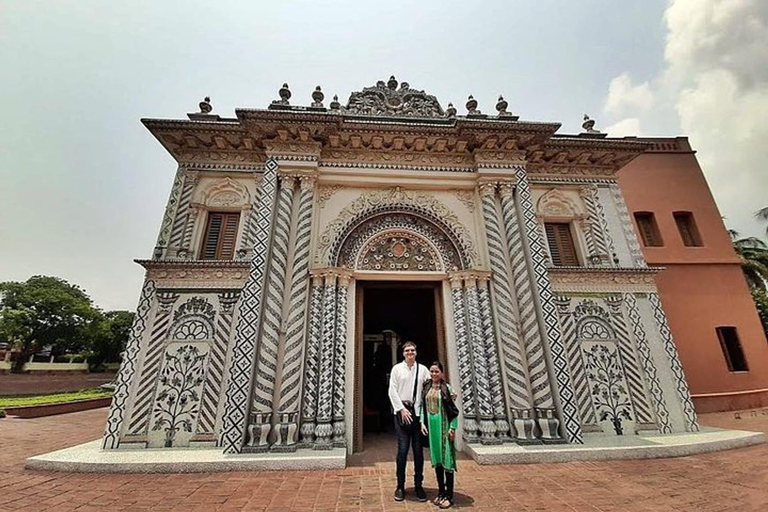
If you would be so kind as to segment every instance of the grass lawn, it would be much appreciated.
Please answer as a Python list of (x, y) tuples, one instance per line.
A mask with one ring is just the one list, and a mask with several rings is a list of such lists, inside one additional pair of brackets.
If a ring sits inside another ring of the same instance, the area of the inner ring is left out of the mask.
[(112, 392), (97, 388), (61, 393), (31, 396), (17, 397), (0, 397), (0, 408), (49, 404), (70, 402), (88, 399), (101, 398), (112, 396)]

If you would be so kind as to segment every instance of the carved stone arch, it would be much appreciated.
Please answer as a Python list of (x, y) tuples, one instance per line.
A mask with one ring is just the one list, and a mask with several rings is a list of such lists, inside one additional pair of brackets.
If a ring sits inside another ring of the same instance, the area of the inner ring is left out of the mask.
[(537, 203), (536, 210), (538, 218), (549, 218), (574, 219), (584, 218), (586, 214), (581, 205), (557, 188), (553, 188), (540, 197)]
[[(331, 262), (332, 266), (344, 266), (361, 270), (414, 270), (449, 271), (470, 268), (471, 261), (463, 250), (457, 237), (441, 221), (423, 213), (410, 211), (393, 205), (362, 216), (352, 221), (341, 234), (332, 251)], [(372, 258), (383, 256), (392, 264), (408, 262), (407, 268), (369, 268), (375, 264), (363, 261), (366, 256)], [(432, 263), (420, 263), (421, 257), (428, 258)]]
[[(476, 265), (478, 259), (476, 249), (469, 231), (463, 226), (454, 212), (428, 193), (417, 191), (405, 191), (398, 187), (385, 190), (379, 190), (363, 194), (342, 210), (335, 220), (321, 234), (315, 259), (317, 265), (336, 266), (344, 253), (341, 248), (351, 243), (349, 239), (357, 239), (358, 243), (354, 246), (359, 250), (362, 243), (374, 234), (369, 232), (363, 237), (358, 236), (352, 237), (353, 232), (360, 236), (359, 232), (367, 223), (370, 230), (379, 225), (378, 233), (386, 227), (393, 229), (399, 227), (398, 222), (408, 222), (410, 227), (423, 229), (415, 231), (433, 242), (436, 247), (451, 247), (457, 256), (449, 261), (448, 270), (455, 264), (459, 269), (468, 269)], [(425, 231), (441, 235), (429, 236)], [(441, 244), (435, 237), (446, 240)]]
[(199, 199), (197, 203), (204, 205), (209, 208), (216, 208), (243, 207), (251, 204), (251, 196), (249, 191), (243, 184), (228, 177), (225, 177), (210, 184), (204, 188), (199, 193)]

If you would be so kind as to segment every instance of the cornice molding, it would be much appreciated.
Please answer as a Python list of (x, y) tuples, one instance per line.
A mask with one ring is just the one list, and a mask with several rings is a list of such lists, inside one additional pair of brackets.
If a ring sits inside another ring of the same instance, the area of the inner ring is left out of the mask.
[(576, 267), (548, 267), (548, 273), (554, 291), (579, 293), (584, 292), (596, 293), (619, 292), (656, 292), (655, 275), (664, 269), (660, 267), (634, 268), (602, 268)]

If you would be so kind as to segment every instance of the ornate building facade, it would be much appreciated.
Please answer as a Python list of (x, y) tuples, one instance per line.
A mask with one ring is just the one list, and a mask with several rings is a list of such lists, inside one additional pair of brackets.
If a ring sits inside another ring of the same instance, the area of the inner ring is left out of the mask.
[(435, 338), (425, 350), (446, 361), (448, 373), (461, 397), (461, 445), (488, 444), (584, 443), (585, 436), (630, 436), (644, 430), (665, 433), (698, 431), (696, 415), (654, 279), (660, 269), (647, 264), (616, 178), (619, 170), (651, 146), (647, 142), (607, 138), (586, 121), (584, 134), (556, 135), (560, 124), (520, 121), (500, 97), (495, 115), (482, 114), (470, 96), (466, 116), (393, 78), (352, 94), (344, 107), (335, 99), (326, 107), (319, 86), (309, 106), (292, 106), (287, 84), (267, 110), (238, 109), (233, 119), (213, 115), (207, 98), (188, 120), (143, 120), (144, 124), (179, 163), (152, 259), (137, 261), (147, 269), (137, 314), (119, 376), (103, 442), (104, 449), (200, 446), (219, 446), (224, 453), (362, 448), (365, 415), (373, 414), (362, 391), (369, 371), (363, 317), (375, 308), (363, 296), (375, 286), (402, 286), (403, 297), (418, 287), (430, 289), (435, 301), (421, 301)]

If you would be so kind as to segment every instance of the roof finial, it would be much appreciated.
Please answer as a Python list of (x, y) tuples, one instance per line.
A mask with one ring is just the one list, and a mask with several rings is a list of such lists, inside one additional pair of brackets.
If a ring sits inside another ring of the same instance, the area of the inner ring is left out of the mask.
[(498, 112), (498, 117), (511, 117), (512, 115), (511, 113), (507, 112), (508, 102), (504, 99), (502, 95), (499, 95), (499, 97), (495, 107)]
[(320, 86), (318, 84), (312, 94), (313, 103), (310, 106), (318, 108), (323, 108), (322, 102), (324, 98), (324, 95), (322, 91)]
[(598, 129), (594, 129), (595, 121), (590, 118), (587, 114), (584, 114), (583, 118), (584, 122), (582, 123), (582, 127), (586, 133), (601, 133)]
[(468, 111), (468, 114), (471, 115), (480, 114), (481, 112), (477, 109), (478, 103), (474, 98), (472, 95), (468, 95), (468, 100), (465, 105)]
[(203, 101), (199, 102), (200, 113), (205, 114), (209, 114), (212, 110), (212, 106), (210, 102), (210, 97), (206, 96)]
[(291, 91), (290, 93), (289, 87), (287, 83), (284, 83), (282, 87), (279, 89), (280, 103), (284, 105), (289, 105), (289, 100), (291, 96)]
[(330, 109), (335, 111), (339, 110), (341, 105), (340, 104), (338, 100), (338, 95), (334, 95), (333, 98), (332, 102), (330, 104)]
[(393, 74), (388, 81), (387, 83), (387, 87), (392, 90), (395, 90), (397, 87), (398, 83)]
[(447, 117), (451, 118), (455, 117), (457, 113), (456, 109), (452, 103), (449, 103), (447, 108), (445, 112), (447, 116)]

